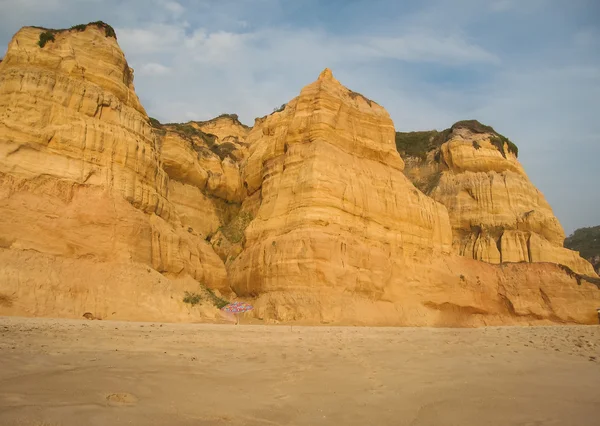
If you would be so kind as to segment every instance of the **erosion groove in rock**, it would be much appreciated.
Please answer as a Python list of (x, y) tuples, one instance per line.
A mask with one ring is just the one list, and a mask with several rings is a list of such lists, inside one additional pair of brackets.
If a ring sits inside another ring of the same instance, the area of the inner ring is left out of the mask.
[(374, 101), (343, 86), (328, 68), (296, 98), (256, 121), (252, 128), (241, 123), (235, 114), (223, 114), (211, 120), (163, 124), (145, 114), (133, 87), (133, 73), (107, 24), (93, 23), (58, 31), (26, 26), (14, 36), (0, 65), (0, 314), (175, 321), (216, 320), (215, 305), (189, 296), (209, 292), (217, 301), (242, 296), (256, 305), (251, 314), (266, 321), (297, 321), (348, 324), (462, 326), (506, 324), (595, 323), (599, 300), (598, 279), (587, 262), (562, 246), (564, 232), (541, 193), (530, 183), (516, 158), (517, 146), (491, 128), (471, 120), (457, 123), (447, 131), (397, 135), (387, 111)]

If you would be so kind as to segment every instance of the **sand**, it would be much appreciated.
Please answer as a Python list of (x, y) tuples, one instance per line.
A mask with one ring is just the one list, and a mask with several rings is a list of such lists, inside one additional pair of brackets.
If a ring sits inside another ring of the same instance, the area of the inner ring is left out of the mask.
[(283, 326), (132, 323), (103, 321), (39, 319), (0, 317), (0, 425), (445, 425), (600, 425), (600, 326), (527, 327), (500, 327), (472, 329), (315, 327)]

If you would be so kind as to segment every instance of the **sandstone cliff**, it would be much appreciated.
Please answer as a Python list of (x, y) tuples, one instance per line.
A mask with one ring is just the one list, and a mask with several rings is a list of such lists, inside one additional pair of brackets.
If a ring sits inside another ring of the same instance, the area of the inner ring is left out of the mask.
[(562, 264), (581, 274), (596, 275), (591, 265), (572, 251), (563, 248), (564, 232), (543, 195), (529, 180), (517, 158), (517, 149), (514, 144), (491, 128), (474, 121), (459, 122), (443, 132), (398, 133), (397, 138), (398, 149), (405, 155), (407, 163), (406, 174), (417, 186), (434, 199), (447, 207), (453, 230), (453, 251), (460, 255), (495, 264), (509, 262), (549, 262)]
[[(54, 33), (53, 40), (41, 45), (41, 35), (49, 32), (38, 28), (23, 28), (13, 38), (0, 68), (0, 235), (4, 260), (0, 273), (1, 290), (17, 301), (12, 304), (26, 312), (62, 312), (68, 310), (78, 317), (78, 310), (84, 309), (105, 317), (115, 311), (120, 318), (149, 317), (151, 311), (158, 317), (188, 318), (189, 314), (180, 301), (169, 296), (155, 306), (147, 306), (142, 297), (153, 301), (157, 293), (155, 273), (159, 272), (173, 279), (162, 279), (161, 294), (181, 293), (182, 288), (177, 281), (197, 286), (199, 280), (216, 289), (228, 290), (225, 266), (202, 236), (188, 229), (169, 199), (170, 179), (162, 166), (159, 141), (134, 91), (133, 75), (114, 37), (98, 24)], [(53, 287), (51, 300), (40, 303), (46, 287)], [(102, 283), (107, 293), (97, 297), (96, 281)], [(148, 279), (141, 283), (135, 272), (147, 270)], [(90, 280), (88, 287), (78, 281), (82, 276)], [(81, 268), (76, 274), (66, 264)], [(128, 306), (119, 311), (108, 306)], [(121, 299), (128, 288), (131, 296)], [(33, 289), (41, 294), (32, 299)], [(116, 270), (127, 270), (119, 276)]]
[(209, 288), (218, 292), (249, 298), (256, 307), (252, 314), (265, 320), (394, 325), (464, 325), (543, 323), (594, 323), (600, 292), (579, 274), (591, 275), (589, 264), (562, 246), (563, 231), (543, 197), (528, 180), (516, 157), (516, 147), (486, 126), (463, 125), (419, 139), (427, 149), (404, 144), (419, 155), (401, 157), (396, 150), (394, 125), (384, 107), (341, 85), (327, 69), (282, 109), (257, 120), (253, 128), (242, 125), (234, 114), (224, 114), (210, 121), (162, 124), (146, 115), (133, 88), (133, 75), (110, 27), (96, 23), (59, 31), (25, 27), (15, 35), (0, 66), (0, 314), (79, 316), (88, 311), (101, 318), (184, 321), (216, 317), (214, 306), (197, 307), (183, 303)]
[(261, 202), (255, 218), (247, 229), (245, 249), (231, 267), (231, 284), (238, 294), (254, 295), (269, 291), (284, 291), (313, 286), (367, 294), (382, 294), (392, 278), (392, 263), (406, 259), (431, 257), (450, 251), (451, 235), (447, 213), (443, 207), (417, 191), (402, 173), (403, 163), (394, 148), (394, 126), (386, 111), (375, 103), (346, 89), (326, 69), (316, 82), (303, 89), (299, 97), (289, 102), (283, 111), (274, 113), (256, 124), (249, 136), (250, 154), (243, 168), (243, 180), (249, 196), (259, 193)]
[(253, 215), (242, 204), (247, 195), (241, 181), (240, 164), (248, 155), (248, 144), (246, 140), (251, 128), (242, 124), (234, 114), (224, 114), (209, 121), (180, 124), (173, 123), (161, 125), (156, 120), (152, 120), (158, 135), (163, 166), (169, 177), (169, 199), (174, 205), (183, 224), (198, 232), (204, 239), (210, 241), (213, 250), (224, 262), (241, 251), (241, 244), (244, 229)]
[[(600, 299), (600, 293), (593, 284), (577, 282), (577, 274), (567, 274), (559, 266), (517, 264), (499, 267), (451, 254), (453, 219), (442, 204), (437, 203), (415, 188), (403, 174), (404, 164), (395, 151), (393, 125), (386, 111), (374, 102), (343, 87), (326, 69), (316, 82), (309, 85), (282, 110), (257, 121), (249, 136), (250, 154), (242, 168), (242, 177), (249, 196), (260, 201), (255, 218), (246, 229), (243, 250), (228, 267), (231, 286), (238, 294), (256, 298), (256, 316), (281, 320), (418, 325), (480, 325), (484, 324), (597, 321), (594, 307)], [(512, 169), (521, 171), (517, 163)]]

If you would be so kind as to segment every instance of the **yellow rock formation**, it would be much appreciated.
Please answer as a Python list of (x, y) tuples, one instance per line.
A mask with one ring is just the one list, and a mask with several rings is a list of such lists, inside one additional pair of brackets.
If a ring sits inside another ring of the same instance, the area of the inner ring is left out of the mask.
[(240, 123), (235, 115), (226, 115), (204, 122), (190, 122), (186, 124), (168, 124), (159, 126), (159, 132), (161, 151), (161, 162), (170, 179), (169, 188), (169, 200), (174, 206), (181, 223), (197, 232), (205, 239), (210, 240), (214, 251), (224, 261), (232, 254), (236, 255), (242, 250), (239, 241), (230, 241), (219, 230), (234, 220), (240, 212), (240, 208), (246, 192), (242, 185), (239, 162), (247, 157), (248, 151), (246, 140), (249, 128)]
[[(223, 115), (209, 121), (162, 125), (148, 118), (135, 93), (132, 73), (117, 43), (102, 26), (88, 25), (85, 29), (54, 32), (54, 41), (38, 46), (42, 28), (24, 28), (14, 36), (0, 69), (0, 314), (79, 317), (88, 311), (98, 318), (179, 321), (214, 319), (217, 309), (192, 307), (183, 302), (185, 292), (202, 291), (201, 283), (217, 291), (254, 299), (254, 315), (265, 320), (394, 325), (476, 326), (489, 324), (594, 323), (600, 296), (597, 288), (571, 271), (552, 263), (564, 264), (576, 272), (591, 275), (589, 264), (561, 246), (564, 232), (541, 193), (530, 182), (507, 145), (501, 154), (493, 135), (456, 127), (439, 149), (439, 159), (404, 163), (396, 150), (394, 125), (384, 107), (342, 86), (327, 69), (280, 111), (257, 120), (252, 130), (239, 122), (236, 115)], [(405, 175), (427, 180), (431, 198), (416, 188)]]
[[(14, 304), (29, 305), (32, 294), (26, 290), (29, 282), (43, 282), (45, 276), (55, 284), (54, 297), (74, 300), (86, 306), (84, 290), (73, 295), (71, 277), (86, 275), (85, 268), (106, 273), (105, 277), (94, 277), (93, 282), (110, 280), (111, 271), (129, 265), (134, 269), (151, 268), (174, 279), (192, 278), (195, 286), (201, 281), (214, 288), (227, 289), (226, 271), (222, 262), (202, 236), (182, 225), (179, 215), (169, 200), (169, 179), (161, 165), (158, 140), (134, 91), (133, 74), (114, 38), (106, 36), (104, 29), (91, 25), (83, 31), (63, 31), (55, 34), (55, 40), (41, 47), (37, 43), (42, 29), (24, 28), (15, 35), (0, 66), (0, 218), (0, 237), (3, 251), (10, 250), (5, 259), (18, 259), (19, 253), (31, 260), (38, 257), (46, 267), (34, 263), (28, 273), (14, 274), (9, 264), (3, 264), (4, 279), (0, 279), (0, 292), (21, 295)], [(123, 274), (115, 281), (104, 284), (119, 289), (153, 293), (151, 273), (147, 285), (129, 280), (133, 275)], [(132, 293), (129, 312), (119, 312), (120, 317), (128, 317), (142, 308), (134, 306), (138, 297)], [(164, 303), (179, 310), (173, 314), (179, 317), (187, 308), (178, 297), (178, 303)], [(78, 265), (83, 269), (78, 275), (67, 271), (65, 264)], [(47, 256), (53, 256), (53, 260), (46, 262)], [(172, 281), (164, 278), (165, 285)]]
[(387, 112), (379, 105), (345, 88), (326, 69), (316, 82), (304, 88), (299, 97), (289, 102), (283, 111), (274, 113), (257, 124), (249, 135), (250, 154), (243, 168), (244, 183), (250, 195), (260, 190), (261, 203), (256, 217), (247, 229), (245, 249), (230, 267), (230, 283), (239, 294), (250, 295), (268, 291), (282, 291), (314, 286), (363, 293), (369, 295), (382, 293), (387, 284), (394, 279), (393, 266), (396, 262), (414, 258), (428, 258), (450, 251), (451, 233), (447, 214), (444, 207), (420, 193), (401, 172), (403, 164), (394, 147), (394, 128)]
[[(393, 150), (393, 125), (383, 107), (345, 88), (326, 69), (316, 82), (303, 89), (299, 97), (288, 103), (285, 109), (258, 121), (249, 136), (250, 154), (242, 168), (245, 187), (251, 195), (260, 194), (261, 203), (255, 218), (246, 230), (244, 249), (228, 267), (230, 282), (237, 294), (257, 297), (256, 316), (284, 321), (318, 321), (329, 323), (396, 325), (475, 325), (513, 323), (540, 323), (553, 321), (592, 322), (596, 320), (594, 306), (600, 299), (600, 292), (590, 283), (578, 286), (575, 279), (556, 266), (545, 264), (537, 266), (522, 264), (498, 267), (450, 254), (451, 228), (445, 207), (422, 194), (400, 172), (404, 165)], [(482, 240), (477, 249), (485, 258), (501, 260), (496, 245)]]
[(565, 237), (563, 229), (543, 195), (531, 182), (514, 154), (505, 143), (502, 153), (498, 146), (498, 137), (491, 131), (475, 131), (468, 126), (455, 125), (438, 151), (431, 151), (425, 161), (410, 158), (407, 174), (413, 181), (429, 181), (428, 195), (447, 207), (453, 230), (453, 248), (455, 253), (494, 264), (509, 262), (551, 262), (565, 265), (578, 273), (596, 276), (590, 264), (577, 253), (562, 247)]

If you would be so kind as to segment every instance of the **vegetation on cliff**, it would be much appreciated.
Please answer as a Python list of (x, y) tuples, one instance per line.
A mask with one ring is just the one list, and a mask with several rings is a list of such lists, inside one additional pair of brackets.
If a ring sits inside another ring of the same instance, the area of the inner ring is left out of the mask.
[(216, 136), (212, 134), (206, 133), (190, 124), (176, 123), (170, 123), (165, 125), (167, 129), (175, 132), (187, 139), (191, 139), (193, 137), (199, 138), (210, 147), (214, 145), (217, 138)]
[(505, 146), (506, 143), (508, 152), (512, 152), (516, 156), (518, 156), (518, 147), (505, 136), (497, 132), (490, 126), (484, 125), (476, 120), (466, 120), (455, 123), (451, 128), (451, 130), (462, 128), (467, 129), (474, 133), (488, 133), (492, 135), (491, 141), (505, 158), (506, 156)]
[(42, 48), (49, 42), (55, 41), (55, 34), (67, 31), (76, 31), (80, 32), (85, 31), (88, 26), (95, 26), (104, 29), (106, 37), (111, 37), (116, 39), (116, 33), (113, 27), (101, 21), (97, 21), (86, 24), (81, 24), (73, 26), (69, 28), (61, 29), (51, 29), (39, 27), (35, 27), (45, 30), (40, 34), (38, 45)]
[(184, 291), (184, 295), (183, 302), (191, 305), (192, 307), (200, 303), (204, 300), (212, 304), (219, 309), (220, 309), (229, 304), (230, 302), (216, 295), (214, 291), (203, 284), (201, 284), (201, 288), (202, 294), (195, 292)]
[[(213, 134), (205, 132), (191, 124), (203, 124), (207, 122), (171, 123), (167, 123), (163, 124), (153, 117), (149, 117), (150, 124), (158, 135), (163, 136), (166, 134), (167, 130), (176, 133), (181, 137), (189, 142), (194, 150), (200, 152), (207, 147), (222, 160), (228, 157), (234, 159), (233, 152), (237, 149), (236, 145), (230, 142), (217, 143), (217, 136)], [(225, 116), (237, 120), (237, 115), (233, 114), (225, 114), (216, 118)], [(199, 145), (194, 141), (201, 140), (204, 145)], [(208, 121), (213, 121), (217, 118), (210, 120)]]
[[(491, 126), (484, 125), (476, 120), (463, 120), (454, 124), (449, 128), (439, 132), (435, 130), (427, 131), (403, 132), (396, 132), (395, 140), (397, 151), (404, 157), (416, 157), (425, 160), (429, 152), (436, 149), (449, 140), (453, 131), (459, 129), (467, 129), (474, 133), (488, 133), (492, 135), (490, 141), (505, 158), (506, 156), (505, 143), (509, 152), (511, 152), (518, 157), (518, 148), (514, 143), (504, 136), (495, 131)], [(474, 148), (479, 149), (479, 144), (474, 144)]]
[(600, 226), (596, 226), (594, 227), (586, 227), (578, 229), (565, 240), (564, 245), (567, 248), (572, 250), (579, 251), (580, 255), (592, 263), (596, 272), (600, 271)]
[(222, 233), (230, 242), (235, 243), (241, 243), (244, 238), (244, 232), (245, 230), (253, 219), (253, 215), (249, 212), (245, 211), (242, 211), (228, 223), (222, 227), (220, 229)]
[(374, 102), (376, 105), (376, 102), (368, 98), (360, 93), (350, 90), (349, 89), (349, 94), (352, 99), (361, 98), (370, 105), (371, 107)]
[(285, 103), (283, 104), (278, 107), (276, 107), (274, 108), (272, 113), (280, 112), (284, 110), (287, 105), (287, 103)]
[(205, 121), (197, 121), (196, 123), (201, 126), (207, 124), (214, 122), (220, 119), (227, 118), (233, 121), (234, 123), (235, 124), (247, 129), (250, 129), (250, 127), (244, 124), (239, 120), (239, 116), (237, 114), (231, 113), (223, 113), (216, 117)]
[(435, 130), (429, 131), (401, 132), (396, 132), (395, 140), (397, 151), (400, 153), (402, 157), (416, 157), (424, 160), (427, 156), (428, 152), (440, 147), (446, 141), (450, 131), (448, 129), (441, 132)]

